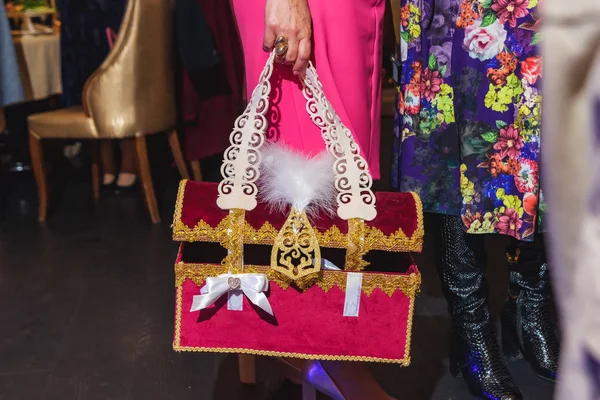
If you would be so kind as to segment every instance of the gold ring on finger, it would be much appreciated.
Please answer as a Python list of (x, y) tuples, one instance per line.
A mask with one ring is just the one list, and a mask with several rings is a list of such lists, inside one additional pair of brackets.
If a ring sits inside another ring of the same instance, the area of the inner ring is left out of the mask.
[(284, 58), (286, 55), (288, 50), (288, 46), (287, 43), (283, 43), (275, 47), (275, 52), (277, 57), (282, 58)]
[(283, 37), (284, 36), (279, 36), (275, 41), (274, 45), (275, 49), (275, 53), (277, 57), (281, 58), (285, 57), (288, 50), (288, 47), (287, 38)]
[(287, 38), (283, 36), (278, 36), (275, 41), (274, 44), (274, 46), (280, 45), (282, 43), (287, 43)]

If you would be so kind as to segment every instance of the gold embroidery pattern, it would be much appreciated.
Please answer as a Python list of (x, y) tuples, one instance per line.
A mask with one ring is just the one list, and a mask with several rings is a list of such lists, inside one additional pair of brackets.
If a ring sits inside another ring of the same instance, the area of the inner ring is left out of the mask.
[(176, 294), (176, 302), (178, 306), (176, 311), (175, 332), (175, 337), (172, 348), (176, 351), (222, 353), (246, 354), (273, 357), (285, 357), (312, 360), (349, 361), (360, 362), (368, 362), (391, 363), (398, 364), (402, 366), (409, 366), (411, 361), (410, 355), (410, 351), (412, 331), (412, 323), (414, 299), (411, 299), (409, 317), (406, 334), (405, 354), (403, 359), (383, 358), (360, 356), (347, 356), (333, 355), (280, 352), (242, 348), (213, 348), (199, 347), (181, 346), (181, 329), (182, 309), (181, 307), (183, 294), (180, 286)]
[[(371, 296), (375, 289), (379, 289), (390, 297), (399, 290), (409, 298), (414, 298), (419, 290), (422, 276), (418, 273), (412, 273), (407, 275), (372, 273), (366, 272), (363, 276), (362, 290), (367, 296)], [(216, 276), (227, 273), (227, 269), (223, 265), (211, 264), (196, 264), (180, 262), (175, 265), (175, 278), (176, 287), (180, 287), (186, 279), (190, 279), (198, 286), (203, 285), (207, 277)], [(312, 283), (318, 286), (327, 293), (335, 286), (345, 292), (347, 273), (343, 271), (321, 271), (317, 279), (305, 284), (301, 289), (306, 289)], [(259, 266), (245, 265), (245, 273), (264, 273), (281, 288), (285, 290), (293, 283), (291, 279), (273, 271), (267, 266)]]
[(245, 215), (245, 210), (241, 209), (233, 209), (224, 220), (228, 226), (225, 239), (220, 244), (229, 251), (228, 255), (224, 258), (223, 263), (229, 273), (242, 273), (244, 268), (243, 265), (243, 250)]
[[(365, 226), (365, 234), (364, 247), (365, 251), (375, 250), (401, 252), (421, 252), (423, 243), (423, 228), (421, 223), (413, 235), (409, 239), (401, 229), (390, 235), (385, 234), (377, 228)], [(173, 229), (173, 240), (177, 241), (194, 242), (202, 241), (207, 242), (221, 242), (226, 233), (226, 222), (222, 221), (214, 228), (202, 220), (193, 228), (189, 228), (180, 219), (175, 221)], [(267, 221), (258, 229), (254, 228), (246, 221), (244, 232), (244, 244), (259, 245), (273, 245), (279, 231)], [(334, 226), (323, 232), (315, 231), (320, 246), (332, 248), (346, 248), (348, 244), (347, 235), (342, 233), (338, 227)]]
[(344, 270), (349, 271), (361, 271), (370, 264), (362, 258), (368, 251), (365, 247), (365, 243), (366, 225), (363, 219), (353, 218), (348, 221), (348, 233), (347, 237), (348, 239)]
[(292, 207), (289, 217), (275, 239), (271, 254), (271, 268), (275, 271), (294, 280), (298, 280), (319, 272), (321, 268), (321, 255), (319, 245), (313, 228), (308, 220), (306, 212), (298, 212)]
[[(399, 228), (395, 233), (387, 235), (377, 228), (364, 224), (365, 232), (364, 236), (363, 249), (366, 253), (371, 250), (402, 252), (420, 252), (422, 248), (424, 235), (422, 204), (417, 193), (412, 193), (417, 211), (417, 228), (410, 238)], [(173, 239), (177, 241), (195, 242), (200, 241), (222, 243), (227, 234), (229, 221), (223, 220), (214, 228), (204, 221), (200, 220), (195, 227), (191, 228), (184, 224), (181, 219), (182, 214), (186, 180), (182, 180), (180, 184), (173, 222)], [(254, 244), (273, 245), (279, 232), (272, 224), (266, 222), (258, 229), (253, 228), (249, 223), (245, 221), (244, 234), (244, 244)], [(338, 227), (334, 226), (323, 232), (315, 231), (320, 247), (339, 248), (348, 248), (348, 235), (342, 233)]]

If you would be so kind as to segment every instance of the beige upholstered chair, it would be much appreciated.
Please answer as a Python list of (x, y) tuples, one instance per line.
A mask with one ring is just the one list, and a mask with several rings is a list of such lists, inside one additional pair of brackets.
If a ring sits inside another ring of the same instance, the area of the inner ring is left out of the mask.
[[(47, 211), (47, 186), (41, 139), (112, 139), (135, 138), (140, 179), (148, 209), (153, 223), (160, 223), (160, 218), (151, 176), (145, 136), (153, 133), (167, 132), (170, 147), (181, 176), (187, 179), (188, 173), (175, 129), (176, 121), (174, 71), (173, 14), (171, 1), (163, 0), (129, 0), (127, 8), (116, 43), (104, 62), (87, 81), (82, 94), (83, 106), (33, 115), (28, 118), (30, 151), (38, 190), (39, 204), (39, 221), (45, 221)], [(95, 150), (92, 165), (94, 200), (99, 198), (100, 180), (97, 154)]]

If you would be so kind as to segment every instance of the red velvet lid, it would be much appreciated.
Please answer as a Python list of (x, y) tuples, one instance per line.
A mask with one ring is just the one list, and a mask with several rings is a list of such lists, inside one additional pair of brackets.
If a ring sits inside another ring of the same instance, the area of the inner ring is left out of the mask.
[[(421, 252), (424, 234), (422, 205), (418, 196), (414, 193), (376, 192), (377, 217), (372, 221), (366, 222), (369, 229), (367, 235), (370, 249), (403, 252)], [(202, 241), (219, 242), (225, 238), (225, 226), (218, 226), (229, 213), (217, 206), (218, 185), (214, 183), (198, 182), (183, 180), (180, 185), (173, 224), (173, 239), (179, 241)], [(269, 206), (260, 202), (255, 209), (246, 213), (246, 243), (272, 244), (277, 233), (286, 221), (287, 215), (270, 211)], [(319, 245), (325, 247), (345, 247), (347, 241), (345, 237), (348, 227), (347, 222), (339, 218), (321, 216), (310, 221), (319, 233)]]

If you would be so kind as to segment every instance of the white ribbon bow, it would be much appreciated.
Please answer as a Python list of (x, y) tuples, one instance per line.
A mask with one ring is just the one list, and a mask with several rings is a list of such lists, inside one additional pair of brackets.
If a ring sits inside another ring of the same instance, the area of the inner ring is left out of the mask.
[(273, 316), (273, 311), (269, 302), (264, 292), (268, 291), (269, 286), (268, 277), (264, 274), (255, 274), (250, 273), (246, 274), (223, 274), (216, 277), (207, 277), (205, 286), (201, 288), (200, 295), (193, 296), (193, 303), (190, 311), (198, 311), (207, 308), (223, 295), (232, 291), (242, 291), (251, 302), (269, 314)]

